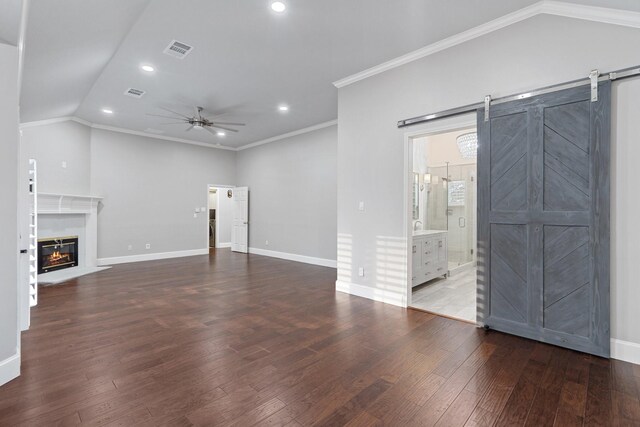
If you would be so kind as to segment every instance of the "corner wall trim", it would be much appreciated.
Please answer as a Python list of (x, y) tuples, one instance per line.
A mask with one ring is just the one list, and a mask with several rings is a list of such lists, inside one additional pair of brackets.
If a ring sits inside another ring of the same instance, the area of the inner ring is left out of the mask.
[(274, 142), (292, 137), (311, 132), (335, 125), (337, 125), (338, 121), (337, 119), (333, 120), (308, 127), (266, 139), (238, 147), (236, 151), (241, 151), (247, 149), (252, 148), (269, 143)]
[(209, 254), (209, 248), (205, 248), (203, 249), (199, 249), (169, 252), (146, 254), (129, 256), (105, 258), (99, 258), (97, 261), (98, 266), (105, 266), (118, 264), (139, 262), (166, 259), (177, 258)]
[(612, 338), (611, 341), (611, 358), (635, 364), (640, 364), (640, 344)]
[(337, 261), (333, 260), (288, 253), (281, 252), (256, 248), (249, 248), (249, 253), (264, 256), (271, 257), (293, 261), (310, 264), (333, 268), (337, 268)]
[(334, 82), (334, 86), (341, 88), (373, 76), (423, 58), (522, 21), (541, 14), (545, 14), (604, 23), (608, 24), (640, 28), (640, 12), (602, 7), (583, 5), (561, 1), (543, 0), (534, 4), (495, 19), (433, 43), (409, 53)]
[(345, 293), (393, 305), (401, 307), (407, 307), (406, 298), (403, 293), (356, 284), (340, 281), (336, 281), (336, 291)]
[(20, 375), (20, 369), (21, 359), (19, 354), (14, 354), (14, 355), (4, 360), (0, 361), (0, 386), (16, 378)]

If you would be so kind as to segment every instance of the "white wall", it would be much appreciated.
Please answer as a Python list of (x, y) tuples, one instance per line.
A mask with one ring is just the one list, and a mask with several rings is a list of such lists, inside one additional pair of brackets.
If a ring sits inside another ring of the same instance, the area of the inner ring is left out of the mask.
[[(102, 130), (93, 129), (91, 147), (91, 192), (104, 197), (98, 216), (98, 257), (105, 258), (193, 250), (208, 248), (208, 212), (201, 212), (194, 219), (194, 209), (207, 206), (207, 191), (209, 183), (233, 183), (235, 171), (235, 152), (221, 150)], [(151, 244), (151, 250), (144, 249), (147, 243)], [(130, 244), (133, 250), (127, 250)]]
[[(91, 128), (72, 121), (68, 121), (49, 125), (22, 128), (23, 137), (21, 143), (24, 148), (21, 154), (23, 164), (30, 158), (38, 159), (38, 191), (45, 193), (57, 193), (79, 195), (89, 195), (90, 177), (90, 140)], [(66, 167), (62, 167), (64, 162)]]
[[(90, 194), (104, 197), (98, 216), (98, 258), (108, 262), (115, 258), (134, 256), (151, 256), (158, 253), (205, 250), (208, 246), (208, 234), (207, 190), (210, 183), (233, 183), (235, 179), (235, 152), (208, 148), (93, 128), (74, 122), (67, 121), (48, 125), (23, 128), (23, 159), (36, 158), (38, 164), (40, 192)], [(194, 218), (195, 208), (206, 208)], [(67, 169), (61, 167), (62, 161), (67, 161)], [(146, 250), (147, 242), (152, 246)]]
[[(338, 289), (399, 304), (406, 304), (406, 230), (404, 226), (404, 133), (421, 129), (400, 130), (395, 126), (398, 120), (482, 101), (486, 94), (498, 97), (584, 77), (594, 68), (606, 71), (637, 65), (639, 59), (640, 31), (636, 29), (545, 15), (539, 16), (340, 89), (339, 94), (338, 193)], [(628, 232), (622, 236), (614, 236), (615, 252), (621, 260), (614, 262), (612, 311), (613, 319), (612, 337), (640, 343), (640, 318), (636, 309), (640, 304), (637, 287), (631, 278), (638, 277), (634, 265), (640, 257), (637, 237)], [(622, 212), (618, 210), (621, 203), (638, 208), (636, 191), (632, 186), (630, 162), (640, 163), (636, 143), (639, 136), (637, 121), (640, 97), (617, 94), (615, 112), (620, 117), (628, 117), (628, 126), (617, 134), (617, 160), (624, 153), (623, 172), (615, 171), (613, 213), (617, 228), (627, 226), (637, 211)], [(358, 277), (357, 267), (365, 267), (365, 277)], [(358, 210), (359, 201), (365, 201), (365, 212)], [(619, 187), (621, 180), (630, 182)]]
[(336, 168), (337, 126), (328, 127), (238, 152), (237, 159), (237, 182), (239, 186), (248, 186), (250, 190), (250, 248), (272, 251), (332, 261), (336, 260), (336, 248), (337, 172)]
[(0, 105), (0, 183), (0, 225), (2, 232), (0, 240), (0, 385), (19, 375), (20, 363), (18, 321), (18, 219), (17, 215), (18, 195), (18, 177), (19, 141), (18, 126), (19, 122), (18, 107), (18, 51), (16, 47), (0, 43)]

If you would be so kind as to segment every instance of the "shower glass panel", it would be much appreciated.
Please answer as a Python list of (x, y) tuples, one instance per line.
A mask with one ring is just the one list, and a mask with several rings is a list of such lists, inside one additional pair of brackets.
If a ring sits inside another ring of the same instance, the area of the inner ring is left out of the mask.
[(474, 262), (475, 258), (476, 236), (476, 226), (475, 222), (476, 212), (476, 164), (466, 164), (462, 165), (448, 165), (447, 211), (448, 251), (449, 271)]

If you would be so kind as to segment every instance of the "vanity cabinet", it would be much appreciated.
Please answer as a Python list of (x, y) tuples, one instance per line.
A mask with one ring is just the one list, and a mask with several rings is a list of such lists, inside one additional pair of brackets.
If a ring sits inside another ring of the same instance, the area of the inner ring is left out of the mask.
[(430, 230), (414, 233), (412, 247), (412, 287), (422, 284), (432, 279), (446, 275), (448, 271), (447, 246), (447, 231), (431, 231)]

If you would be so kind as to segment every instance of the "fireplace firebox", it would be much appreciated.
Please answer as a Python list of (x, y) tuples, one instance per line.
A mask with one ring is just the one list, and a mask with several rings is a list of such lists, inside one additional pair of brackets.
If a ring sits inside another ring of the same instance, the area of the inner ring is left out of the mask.
[(78, 256), (78, 236), (72, 236), (70, 237), (49, 238), (38, 241), (38, 274), (47, 273), (77, 266), (79, 261)]

